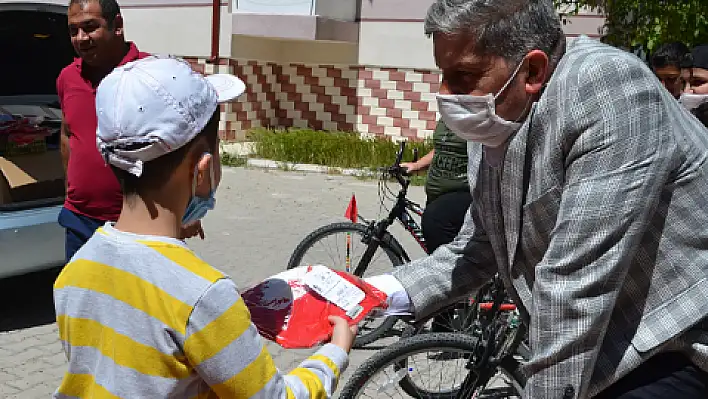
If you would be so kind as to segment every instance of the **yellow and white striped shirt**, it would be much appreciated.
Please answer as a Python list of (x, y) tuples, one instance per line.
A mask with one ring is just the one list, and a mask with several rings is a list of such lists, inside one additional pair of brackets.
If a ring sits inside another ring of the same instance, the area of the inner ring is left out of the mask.
[(58, 277), (54, 287), (55, 304), (60, 337), (69, 361), (69, 368), (54, 398), (306, 398), (331, 397), (341, 372), (347, 366), (348, 356), (340, 347), (327, 344), (288, 375), (281, 374), (276, 368), (233, 281), (200, 259), (179, 240), (161, 237), (140, 236), (118, 231), (107, 223), (79, 251)]

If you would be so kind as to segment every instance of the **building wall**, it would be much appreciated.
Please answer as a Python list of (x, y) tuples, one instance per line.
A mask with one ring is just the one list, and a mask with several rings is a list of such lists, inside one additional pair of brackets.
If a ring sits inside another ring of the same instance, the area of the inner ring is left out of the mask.
[(359, 64), (395, 68), (410, 68), (435, 69), (435, 63), (433, 58), (432, 41), (424, 35), (423, 21), (428, 8), (434, 2), (431, 0), (389, 0), (385, 1), (362, 1), (360, 15)]
[(354, 65), (358, 64), (357, 58), (358, 44), (349, 42), (321, 41), (311, 41), (268, 38), (240, 35), (233, 35), (231, 54), (233, 59), (243, 59), (281, 64), (297, 63), (302, 64), (325, 64)]
[[(153, 53), (173, 54), (181, 56), (202, 57), (206, 58), (210, 56), (211, 48), (212, 22), (212, 2), (208, 0), (119, 0), (124, 18), (126, 35), (128, 39), (136, 42), (141, 50)], [(231, 19), (228, 3), (222, 1), (221, 14), (220, 39), (219, 53), (223, 57), (230, 57), (232, 32)]]

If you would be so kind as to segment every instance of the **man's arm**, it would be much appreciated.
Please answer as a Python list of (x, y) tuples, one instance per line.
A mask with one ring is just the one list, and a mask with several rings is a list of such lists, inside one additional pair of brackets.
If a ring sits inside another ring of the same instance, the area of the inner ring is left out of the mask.
[(562, 86), (567, 92), (547, 93), (563, 99), (567, 106), (560, 131), (568, 141), (565, 176), (558, 217), (544, 258), (535, 268), (531, 317), (530, 339), (533, 355), (527, 366), (530, 373), (525, 398), (585, 398), (589, 396), (588, 388), (615, 304), (642, 239), (656, 210), (663, 189), (675, 164), (672, 155), (677, 150), (671, 134), (670, 118), (659, 89), (649, 71), (632, 58), (613, 53), (590, 56), (578, 67), (577, 80)]
[(62, 120), (60, 131), (60, 147), (63, 167), (65, 172), (65, 189), (69, 190), (68, 189), (68, 166), (70, 154), (70, 132), (67, 124)]
[[(497, 265), (491, 245), (482, 227), (477, 208), (473, 203), (466, 215), (465, 221), (457, 237), (451, 243), (439, 247), (433, 254), (394, 269), (393, 275), (404, 287), (410, 299), (414, 316), (419, 319), (457, 301), (476, 290), (490, 279), (497, 271)], [(469, 164), (477, 166), (475, 161)]]
[(220, 398), (260, 398), (264, 399), (293, 397), (297, 399), (332, 397), (341, 372), (345, 369), (348, 363), (348, 356), (342, 348), (332, 344), (325, 345), (316, 353), (287, 375), (282, 374), (276, 367), (256, 327), (252, 324), (249, 312), (231, 279), (222, 279), (213, 284), (203, 295), (195, 307), (189, 319), (184, 349), (185, 354), (198, 373)]

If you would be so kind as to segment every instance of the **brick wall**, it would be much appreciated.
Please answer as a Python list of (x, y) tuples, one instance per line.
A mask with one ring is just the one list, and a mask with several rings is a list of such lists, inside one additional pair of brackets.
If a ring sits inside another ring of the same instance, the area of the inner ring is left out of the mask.
[(432, 134), (437, 117), (437, 107), (434, 96), (439, 86), (439, 75), (434, 71), (360, 66), (311, 65), (296, 64), (280, 65), (272, 63), (243, 60), (222, 60), (221, 65), (212, 65), (198, 59), (192, 59), (193, 68), (201, 73), (228, 72), (238, 75), (246, 84), (247, 92), (236, 102), (225, 106), (222, 110), (221, 135), (226, 140), (243, 140), (248, 129), (256, 127), (307, 127), (315, 129), (355, 131), (367, 136), (385, 136), (420, 140)]

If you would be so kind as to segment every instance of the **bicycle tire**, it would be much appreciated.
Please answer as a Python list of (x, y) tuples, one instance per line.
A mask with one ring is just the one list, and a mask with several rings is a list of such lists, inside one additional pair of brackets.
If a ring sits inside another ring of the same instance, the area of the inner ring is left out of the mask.
[[(365, 225), (357, 223), (342, 222), (326, 225), (319, 228), (311, 233), (300, 242), (294, 251), (288, 263), (287, 268), (290, 269), (301, 266), (301, 262), (307, 252), (318, 242), (328, 236), (333, 234), (350, 232), (363, 236), (368, 232), (369, 227)], [(392, 316), (386, 318), (379, 326), (367, 333), (363, 334), (357, 336), (353, 345), (354, 348), (360, 348), (384, 337), (386, 333), (392, 329), (398, 320), (398, 317)], [(388, 234), (380, 245), (383, 250), (391, 261), (394, 268), (401, 265), (405, 262), (400, 254), (400, 250), (395, 246), (401, 247), (396, 240)]]
[[(339, 399), (356, 399), (371, 378), (387, 366), (404, 361), (409, 355), (432, 349), (437, 350), (461, 350), (473, 352), (476, 346), (476, 338), (469, 335), (457, 333), (428, 333), (415, 336), (399, 341), (385, 349), (376, 353), (357, 368), (352, 376), (343, 387)], [(514, 385), (514, 390), (521, 396), (526, 380), (520, 369), (511, 365), (507, 362), (503, 362), (497, 367), (511, 379)], [(399, 386), (411, 397), (423, 399), (456, 399), (457, 391), (436, 394), (430, 393), (420, 396), (410, 391), (417, 388), (404, 386), (410, 382), (405, 378), (399, 381)], [(481, 398), (493, 398), (496, 393), (509, 388), (492, 388), (485, 391)]]

